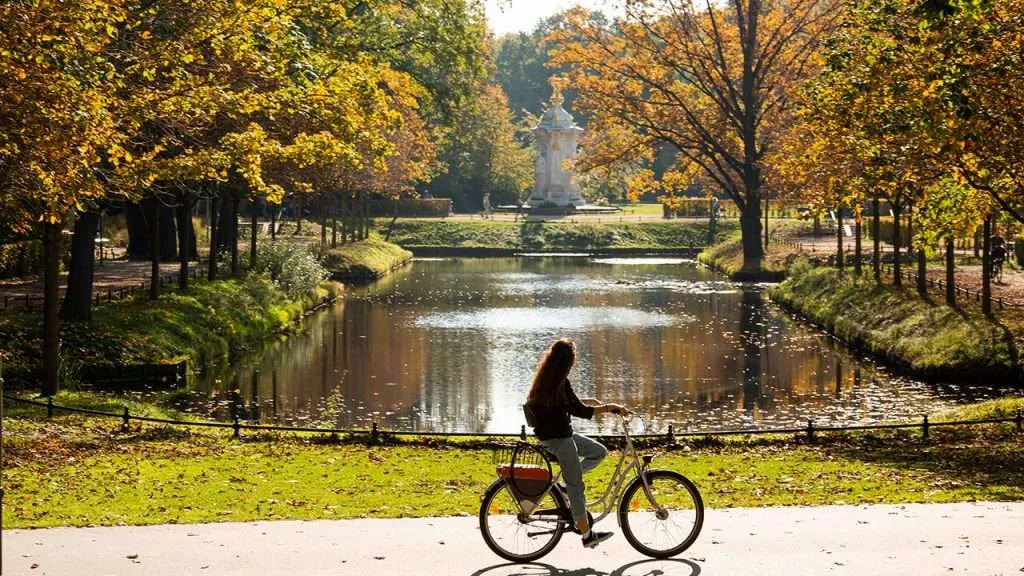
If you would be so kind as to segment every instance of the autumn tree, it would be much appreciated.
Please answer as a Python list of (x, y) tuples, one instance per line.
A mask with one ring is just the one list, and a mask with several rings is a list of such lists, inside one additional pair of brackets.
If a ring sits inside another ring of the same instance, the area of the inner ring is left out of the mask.
[(523, 146), (516, 137), (517, 129), (500, 86), (481, 82), (476, 100), (466, 103), (456, 114), (454, 125), (440, 148), (439, 157), (447, 168), (431, 183), (430, 188), (438, 195), (447, 195), (452, 199), (458, 211), (480, 210), (484, 194), (490, 194), (492, 204), (515, 203), (532, 187), (534, 163), (531, 149)]
[(61, 229), (91, 199), (105, 195), (104, 182), (94, 168), (100, 161), (105, 147), (119, 139), (111, 112), (111, 97), (107, 83), (108, 70), (103, 55), (123, 14), (116, 3), (99, 0), (76, 3), (43, 0), (31, 3), (3, 3), (0, 7), (0, 76), (8, 80), (0, 83), (0, 152), (0, 192), (5, 198), (2, 204), (17, 211), (16, 222), (22, 228), (39, 225), (44, 245), (43, 368), (42, 393), (51, 396), (58, 390), (59, 336), (58, 291)]
[(558, 33), (553, 63), (571, 67), (570, 81), (579, 95), (578, 103), (606, 125), (618, 125), (639, 135), (651, 146), (666, 142), (678, 149), (679, 163), (697, 165), (740, 208), (745, 272), (754, 272), (762, 266), (763, 250), (760, 240), (764, 157), (777, 143), (779, 133), (788, 125), (793, 87), (815, 71), (821, 34), (830, 28), (838, 12), (837, 3), (826, 0), (741, 0), (724, 4), (686, 0), (640, 0), (626, 4), (624, 18), (610, 31), (592, 24), (583, 9), (569, 13), (565, 30)]

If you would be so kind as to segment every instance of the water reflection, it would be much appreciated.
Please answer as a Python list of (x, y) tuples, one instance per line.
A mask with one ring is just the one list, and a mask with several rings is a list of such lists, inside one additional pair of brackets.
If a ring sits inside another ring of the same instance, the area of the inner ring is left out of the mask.
[[(520, 406), (539, 356), (553, 337), (567, 335), (577, 340), (580, 358), (571, 376), (580, 393), (641, 408), (652, 431), (664, 431), (671, 422), (679, 430), (731, 429), (804, 424), (810, 418), (823, 425), (915, 417), (965, 398), (966, 392), (954, 386), (933, 386), (891, 376), (868, 362), (835, 350), (831, 340), (789, 318), (766, 301), (762, 287), (733, 285), (686, 260), (562, 258), (448, 259), (417, 261), (414, 266), (369, 288), (348, 293), (344, 303), (310, 318), (303, 334), (270, 345), (259, 357), (233, 368), (230, 373), (206, 376), (197, 383), (199, 398), (227, 399), (236, 390), (246, 418), (268, 422), (354, 427), (376, 422), (393, 429), (434, 431), (516, 432), (522, 423)], [(611, 419), (581, 424), (583, 430), (610, 432)], [(230, 418), (237, 402), (221, 403), (216, 416)]]

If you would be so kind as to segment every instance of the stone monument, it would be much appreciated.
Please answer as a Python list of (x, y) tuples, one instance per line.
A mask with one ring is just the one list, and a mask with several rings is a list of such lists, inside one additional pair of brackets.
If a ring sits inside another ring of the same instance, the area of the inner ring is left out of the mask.
[(567, 81), (558, 77), (550, 79), (553, 91), (550, 102), (534, 132), (536, 141), (537, 157), (535, 170), (536, 178), (535, 187), (528, 201), (532, 209), (547, 204), (552, 204), (559, 207), (578, 206), (585, 204), (572, 172), (572, 164), (577, 152), (577, 138), (584, 130), (576, 125), (572, 116), (562, 106), (564, 99), (562, 93)]

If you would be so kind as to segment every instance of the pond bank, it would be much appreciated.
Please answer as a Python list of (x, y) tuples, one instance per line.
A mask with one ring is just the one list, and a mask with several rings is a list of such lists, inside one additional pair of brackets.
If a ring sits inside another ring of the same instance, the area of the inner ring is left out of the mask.
[[(573, 252), (578, 251), (627, 254), (634, 253), (699, 249), (707, 244), (708, 226), (706, 222), (687, 221), (598, 223), (561, 221), (516, 222), (493, 220), (467, 221), (443, 220), (398, 220), (391, 229), (390, 241), (418, 254), (428, 251), (465, 250), (464, 255), (510, 255), (522, 252)], [(719, 228), (724, 234), (736, 229), (735, 223), (719, 223)], [(380, 233), (385, 234), (390, 222), (378, 221), (377, 226)]]
[(325, 264), (334, 280), (349, 284), (367, 284), (379, 279), (409, 263), (413, 257), (413, 253), (395, 244), (374, 238), (343, 245), (337, 248), (326, 249)]
[[(225, 362), (244, 353), (253, 346), (269, 337), (292, 329), (294, 323), (310, 311), (341, 296), (342, 286), (334, 282), (325, 282), (301, 295), (290, 297), (271, 281), (263, 277), (249, 276), (245, 278), (194, 282), (186, 293), (170, 289), (155, 302), (141, 296), (99, 305), (94, 308), (92, 321), (88, 323), (62, 323), (62, 386), (76, 383), (82, 366), (112, 366), (142, 364), (175, 364), (186, 360), (192, 366)], [(8, 384), (31, 387), (35, 381), (34, 374), (39, 367), (42, 332), (41, 315), (24, 313), (0, 317), (0, 350), (5, 358), (5, 374)]]
[(780, 282), (784, 280), (789, 263), (766, 255), (760, 270), (755, 272), (743, 271), (743, 252), (740, 234), (736, 232), (725, 237), (723, 241), (707, 247), (697, 255), (698, 262), (726, 276), (731, 280), (736, 281), (763, 282)]
[(955, 310), (939, 302), (923, 299), (910, 288), (900, 289), (878, 284), (866, 275), (858, 278), (848, 273), (841, 276), (833, 269), (801, 263), (792, 267), (787, 280), (770, 291), (772, 300), (804, 319), (822, 328), (853, 349), (869, 353), (909, 374), (926, 379), (992, 385), (1019, 385), (1021, 369), (1017, 342), (1020, 338), (1020, 327), (1009, 311), (1001, 317), (987, 317), (970, 307)]

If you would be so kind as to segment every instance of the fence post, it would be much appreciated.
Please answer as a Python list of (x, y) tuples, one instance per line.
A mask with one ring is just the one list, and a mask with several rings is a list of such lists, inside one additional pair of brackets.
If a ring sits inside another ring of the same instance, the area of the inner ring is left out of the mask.
[(522, 441), (526, 441), (526, 425), (522, 425), (521, 427), (520, 438)]
[(1022, 424), (1024, 424), (1024, 416), (1021, 411), (1022, 410), (1017, 410), (1015, 418), (1015, 422), (1017, 431), (1020, 432), (1022, 431)]
[(807, 425), (807, 429), (808, 441), (813, 442), (815, 439), (815, 432), (813, 422), (814, 420), (808, 419)]
[(128, 432), (129, 428), (129, 423), (130, 417), (129, 413), (129, 409), (126, 405), (123, 410), (122, 423), (122, 432)]
[(923, 419), (922, 429), (923, 439), (929, 439), (929, 421), (927, 413)]
[(239, 417), (236, 413), (233, 417), (232, 430), (233, 428), (233, 438), (237, 439), (240, 438), (240, 424)]
[(675, 442), (674, 432), (673, 425), (669, 423), (667, 437), (669, 444), (674, 444)]
[(52, 419), (54, 411), (53, 396), (49, 396), (47, 399), (47, 417)]

